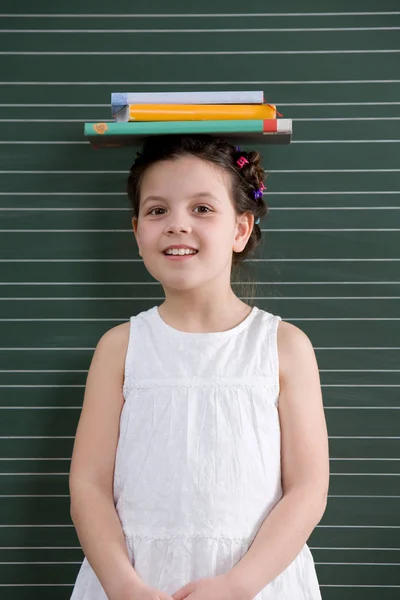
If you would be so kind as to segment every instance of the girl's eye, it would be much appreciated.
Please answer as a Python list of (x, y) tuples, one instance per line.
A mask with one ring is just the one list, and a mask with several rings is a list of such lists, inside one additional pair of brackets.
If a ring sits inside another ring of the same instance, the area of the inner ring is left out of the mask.
[[(154, 208), (150, 210), (148, 214), (152, 214), (154, 210), (165, 210), (164, 208), (160, 207), (154, 207)], [(210, 210), (207, 206), (203, 205), (199, 205), (199, 206), (195, 208), (203, 207), (202, 208), (207, 208), (207, 212), (210, 212)]]

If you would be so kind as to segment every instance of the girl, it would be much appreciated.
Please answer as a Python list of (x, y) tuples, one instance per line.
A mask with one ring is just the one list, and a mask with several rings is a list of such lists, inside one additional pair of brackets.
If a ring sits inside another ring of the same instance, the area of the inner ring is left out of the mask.
[[(77, 430), (70, 472), (71, 516), (85, 555), (70, 600), (321, 600), (314, 562), (306, 541), (325, 512), (329, 477), (328, 442), (317, 363), (310, 340), (300, 329), (265, 310), (242, 302), (231, 289), (231, 273), (259, 244), (261, 231), (256, 220), (269, 212), (262, 197), (264, 173), (258, 152), (243, 152), (226, 141), (206, 135), (186, 136), (149, 137), (129, 173), (128, 194), (133, 204), (133, 232), (146, 268), (165, 290), (165, 302), (140, 313), (106, 332), (98, 342), (88, 374), (82, 411)], [(187, 253), (165, 254), (173, 246), (193, 249)]]

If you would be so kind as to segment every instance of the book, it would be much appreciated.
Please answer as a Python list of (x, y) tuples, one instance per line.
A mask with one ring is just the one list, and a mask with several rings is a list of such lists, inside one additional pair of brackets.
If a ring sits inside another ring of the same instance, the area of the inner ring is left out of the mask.
[(290, 144), (292, 132), (292, 119), (260, 119), (256, 120), (244, 119), (242, 120), (179, 121), (150, 122), (100, 122), (84, 124), (84, 135), (89, 142), (96, 147), (136, 145), (143, 143), (146, 137), (151, 135), (190, 134), (205, 133), (227, 138), (234, 144), (246, 143), (250, 140), (255, 143)]
[(130, 104), (232, 104), (260, 104), (264, 102), (264, 91), (192, 91), (190, 92), (117, 92), (111, 93), (111, 108), (113, 117), (126, 106)]
[(276, 106), (266, 103), (262, 104), (156, 104), (130, 104), (116, 114), (116, 122), (139, 121), (155, 121), (220, 120), (257, 119), (272, 119), (276, 118)]

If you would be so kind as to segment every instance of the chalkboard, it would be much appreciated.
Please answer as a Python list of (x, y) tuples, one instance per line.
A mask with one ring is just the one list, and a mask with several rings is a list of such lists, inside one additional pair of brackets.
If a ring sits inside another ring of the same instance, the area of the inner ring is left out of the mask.
[(400, 8), (397, 0), (362, 0), (253, 2), (249, 8), (237, 0), (228, 3), (149, 0), (143, 7), (124, 0), (102, 6), (93, 0), (59, 4), (45, 0), (18, 0), (18, 14), (1, 14), (0, 183), (0, 281), (1, 285), (0, 368), (0, 583), (2, 600), (67, 600), (84, 556), (69, 514), (68, 475), (74, 437), (82, 403), (86, 376), (96, 343), (105, 331), (164, 300), (162, 286), (146, 272), (131, 230), (131, 210), (124, 185), (137, 148), (93, 149), (83, 137), (83, 122), (109, 120), (111, 91), (261, 90), (286, 118), (293, 118), (293, 140), (290, 146), (258, 147), (267, 171), (269, 215), (263, 226), (263, 243), (250, 263), (258, 279), (254, 303), (301, 328), (311, 338), (319, 365), (330, 446), (331, 481), (326, 513), (308, 541), (314, 558), (324, 600), (392, 600), (400, 594), (400, 457), (399, 448), (400, 280), (399, 276)]

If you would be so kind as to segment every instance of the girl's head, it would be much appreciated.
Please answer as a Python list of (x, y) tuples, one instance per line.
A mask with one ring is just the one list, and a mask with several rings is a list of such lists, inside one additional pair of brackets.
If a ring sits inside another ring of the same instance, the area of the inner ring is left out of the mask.
[[(194, 136), (172, 135), (152, 136), (146, 139), (142, 152), (131, 167), (126, 190), (133, 206), (132, 222), (139, 251), (149, 272), (167, 289), (186, 291), (202, 288), (217, 292), (222, 291), (221, 286), (230, 285), (232, 271), (237, 271), (245, 259), (253, 254), (260, 241), (262, 231), (253, 221), (268, 215), (268, 209), (262, 197), (254, 200), (253, 194), (264, 181), (264, 170), (260, 165), (260, 156), (258, 152), (238, 151), (235, 146), (224, 140), (203, 134)], [(185, 261), (173, 261), (166, 259), (163, 252), (166, 247), (175, 244), (185, 244), (199, 250), (196, 255)], [(236, 161), (243, 155), (248, 161), (241, 169)]]

